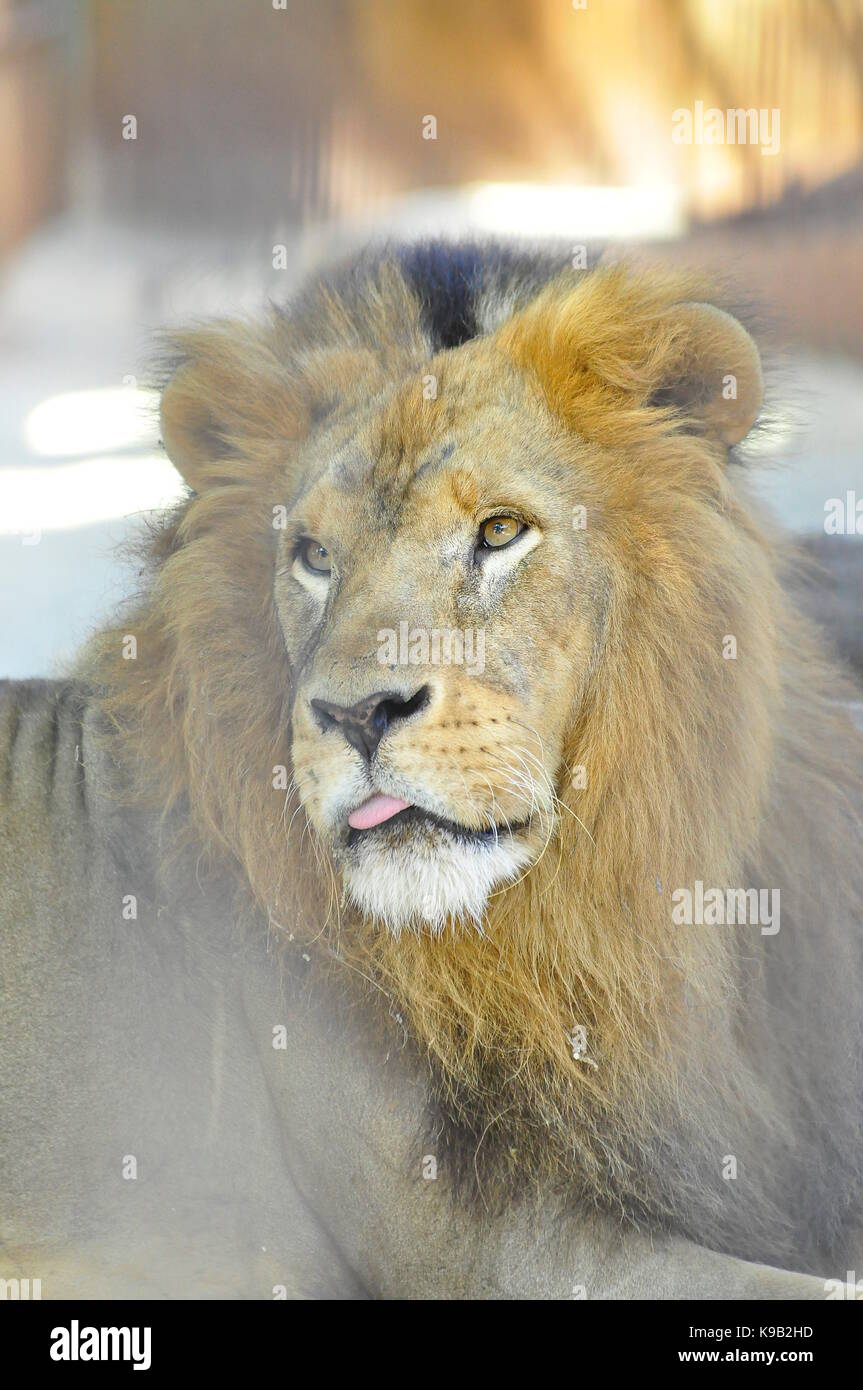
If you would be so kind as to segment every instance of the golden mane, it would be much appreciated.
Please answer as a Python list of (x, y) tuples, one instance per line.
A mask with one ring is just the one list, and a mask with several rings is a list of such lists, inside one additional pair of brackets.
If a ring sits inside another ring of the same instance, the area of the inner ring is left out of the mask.
[[(618, 269), (555, 281), (498, 332), (501, 354), (532, 377), (554, 413), (606, 449), (615, 503), (606, 533), (607, 561), (620, 577), (605, 619), (605, 641), (568, 734), (563, 766), (590, 769), (585, 788), (561, 781), (558, 822), (540, 860), (520, 881), (492, 896), (485, 932), (388, 936), (341, 903), (335, 871), (307, 831), (295, 792), (273, 792), (273, 768), (290, 765), (291, 673), (273, 604), (273, 516), (288, 444), (305, 432), (329, 368), (308, 352), (308, 342), (343, 348), (345, 381), (354, 355), (385, 342), (388, 371), (421, 356), (418, 308), (394, 270), (385, 264), (359, 296), (339, 298), (329, 289), (291, 320), (279, 314), (259, 326), (216, 325), (178, 340), (179, 374), (202, 431), (217, 421), (207, 479), (152, 540), (152, 587), (133, 617), (101, 636), (87, 657), (86, 675), (100, 691), (119, 759), (134, 778), (134, 799), (182, 815), (189, 838), (215, 863), (228, 863), (269, 920), (315, 948), (326, 969), (358, 998), (382, 1001), (384, 1021), (428, 1058), (440, 1107), (432, 1123), (440, 1153), (478, 1179), (485, 1200), (497, 1199), (514, 1182), (558, 1178), (584, 1197), (695, 1231), (705, 1244), (794, 1261), (786, 1184), (831, 1227), (840, 1222), (858, 1177), (850, 1137), (847, 1169), (832, 1179), (807, 1171), (808, 1149), (791, 1122), (812, 1068), (834, 1063), (805, 1043), (805, 1021), (781, 1011), (799, 970), (831, 989), (822, 956), (860, 985), (859, 949), (846, 930), (859, 902), (860, 743), (841, 709), (846, 690), (782, 588), (783, 553), (745, 509), (717, 446), (675, 427), (673, 405), (656, 405), (657, 386), (677, 370), (686, 333), (670, 311), (693, 298), (691, 281)], [(758, 932), (681, 930), (671, 923), (671, 891), (699, 880), (717, 884), (782, 884), (784, 957), (777, 977)], [(737, 1154), (746, 1181), (722, 1182), (722, 1158)], [(823, 1119), (838, 1126), (836, 1148), (858, 1121), (833, 1109)], [(738, 641), (733, 680), (721, 646), (728, 632)], [(827, 914), (818, 885), (834, 881), (837, 899)], [(137, 660), (123, 660), (122, 637), (137, 636)], [(572, 1048), (579, 1027), (587, 1049)]]

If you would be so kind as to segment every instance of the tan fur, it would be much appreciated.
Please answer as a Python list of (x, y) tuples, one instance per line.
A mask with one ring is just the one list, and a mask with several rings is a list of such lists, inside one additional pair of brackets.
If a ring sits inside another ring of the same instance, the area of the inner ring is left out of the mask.
[[(859, 948), (850, 935), (859, 881), (859, 743), (841, 709), (844, 688), (782, 592), (781, 557), (730, 478), (725, 446), (745, 434), (761, 401), (758, 355), (737, 323), (704, 306), (702, 285), (619, 269), (559, 278), (490, 336), (428, 360), (417, 305), (394, 268), (385, 264), (355, 301), (324, 290), (300, 313), (251, 326), (222, 325), (184, 336), (164, 408), (166, 446), (196, 492), (154, 542), (153, 591), (122, 627), (103, 635), (87, 662), (141, 797), (161, 807), (188, 804), (188, 835), (213, 860), (228, 858), (272, 923), (314, 944), (336, 975), (370, 992), (428, 1056), (443, 1108), (441, 1143), (464, 1149), (486, 1195), (500, 1182), (557, 1175), (594, 1200), (689, 1229), (715, 1245), (800, 1262), (825, 1231), (793, 1236), (792, 1186), (809, 1183), (812, 1209), (824, 1199), (819, 1177), (800, 1177), (813, 1152), (806, 1090), (829, 1060), (826, 1024), (808, 1050), (798, 971), (818, 975), (820, 952), (859, 981)], [(535, 653), (526, 685), (474, 681), (456, 668), (436, 676), (441, 696), (427, 725), (393, 738), (405, 775), (427, 778), (462, 820), (523, 813), (530, 796), (502, 773), (519, 755), (541, 805), (527, 873), (491, 895), (482, 932), (453, 921), (439, 938), (421, 930), (391, 935), (347, 906), (327, 841), (315, 826), (316, 791), (274, 791), (275, 765), (327, 781), (341, 756), (297, 710), (316, 666), (310, 620), (290, 585), (283, 537), (271, 524), (277, 503), (315, 507), (312, 533), (361, 537), (339, 594), (350, 620), (317, 637), (333, 670), (368, 661), (376, 629), (401, 616), (453, 621), (450, 580), (428, 561), (428, 537), (509, 499), (542, 516), (543, 542), (499, 611), (484, 618), (498, 643)], [(751, 927), (681, 928), (671, 924), (671, 892), (698, 879), (709, 885), (782, 886), (783, 931), (774, 942)], [(412, 502), (418, 462), (452, 439), (465, 442)], [(375, 466), (340, 488), (327, 460), (359, 453)], [(789, 1003), (775, 1035), (770, 981), (777, 949)], [(724, 1153), (742, 1155), (747, 1178), (734, 1192), (718, 1178)], [(373, 489), (399, 505), (398, 522), (368, 507)], [(728, 371), (740, 378), (737, 400), (723, 403), (717, 385)], [(121, 660), (121, 632), (137, 633), (138, 661)], [(584, 1026), (589, 1060), (574, 1058), (570, 1033)], [(572, 532), (574, 506), (587, 506), (587, 530)], [(438, 377), (437, 400), (424, 400), (422, 377)], [(736, 636), (738, 659), (723, 659), (725, 635)], [(574, 767), (586, 768), (586, 787), (570, 785)]]

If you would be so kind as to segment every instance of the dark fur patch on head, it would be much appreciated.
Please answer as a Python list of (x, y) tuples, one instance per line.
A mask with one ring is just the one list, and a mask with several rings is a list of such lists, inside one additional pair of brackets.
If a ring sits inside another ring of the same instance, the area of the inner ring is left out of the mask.
[(483, 296), (519, 286), (533, 294), (550, 278), (566, 267), (564, 257), (496, 243), (426, 241), (398, 248), (396, 258), (403, 275), (421, 303), (423, 327), (433, 352), (459, 346), (480, 335), (482, 330), (478, 315)]
[(430, 242), (405, 247), (399, 254), (399, 263), (407, 281), (421, 302), (423, 325), (433, 350), (456, 347), (477, 336), (476, 303), (482, 276), (482, 258), (476, 246)]

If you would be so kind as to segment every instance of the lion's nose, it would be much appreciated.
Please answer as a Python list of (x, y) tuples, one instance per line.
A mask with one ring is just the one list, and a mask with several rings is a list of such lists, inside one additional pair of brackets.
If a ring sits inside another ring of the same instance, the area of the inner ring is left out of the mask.
[(415, 714), (428, 704), (430, 697), (430, 687), (424, 686), (408, 699), (397, 692), (387, 691), (375, 693), (349, 707), (315, 698), (310, 701), (320, 727), (325, 730), (338, 727), (348, 742), (368, 760), (372, 758), (382, 738), (390, 726)]

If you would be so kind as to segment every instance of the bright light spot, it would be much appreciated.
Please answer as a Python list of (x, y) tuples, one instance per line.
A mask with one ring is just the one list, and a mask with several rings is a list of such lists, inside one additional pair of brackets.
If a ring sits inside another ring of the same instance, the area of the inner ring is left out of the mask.
[(407, 239), (438, 236), (451, 240), (466, 236), (494, 235), (501, 237), (561, 240), (565, 238), (578, 245), (593, 242), (672, 238), (686, 232), (686, 219), (680, 190), (646, 173), (637, 183), (619, 186), (586, 186), (578, 184), (491, 183), (429, 189), (391, 200), (385, 206), (359, 216), (353, 223), (359, 236), (394, 235)]
[(182, 479), (168, 459), (160, 454), (129, 457), (107, 456), (76, 463), (0, 469), (0, 534), (27, 534), (72, 528), (169, 506), (186, 494)]
[(678, 191), (668, 185), (648, 186), (594, 186), (517, 183), (489, 183), (476, 188), (470, 195), (470, 217), (479, 230), (525, 237), (552, 237), (575, 236), (583, 240), (661, 238), (679, 235), (685, 230), (681, 201)]
[(762, 457), (784, 456), (799, 433), (799, 422), (795, 422), (788, 412), (775, 411), (769, 423), (756, 430), (739, 445), (737, 452), (742, 459), (756, 460)]
[(48, 398), (33, 409), (24, 421), (23, 438), (30, 452), (41, 457), (73, 457), (129, 448), (153, 448), (158, 441), (156, 393), (127, 386), (64, 393)]

